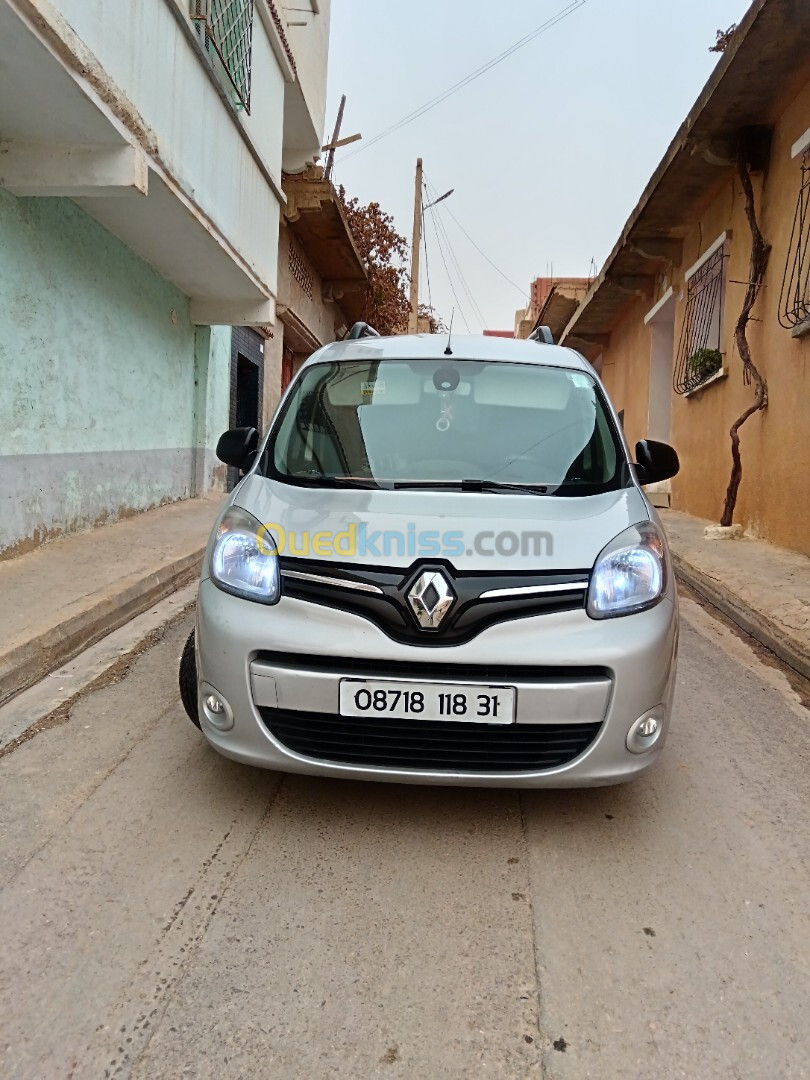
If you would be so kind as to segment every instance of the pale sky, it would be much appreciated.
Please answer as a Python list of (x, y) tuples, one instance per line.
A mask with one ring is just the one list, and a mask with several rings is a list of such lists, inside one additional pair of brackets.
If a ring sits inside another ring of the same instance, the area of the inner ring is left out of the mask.
[[(362, 132), (365, 141), (338, 152), (334, 178), (364, 202), (378, 201), (411, 242), (415, 159), (423, 157), (426, 176), (439, 194), (454, 187), (454, 195), (437, 209), (474, 301), (489, 329), (510, 329), (522, 296), (483, 259), (449, 215), (448, 210), (499, 269), (525, 290), (535, 276), (588, 276), (592, 258), (600, 269), (651, 175), (720, 57), (708, 51), (717, 30), (740, 20), (749, 5), (745, 0), (587, 0), (581, 8), (435, 109), (361, 153), (348, 157), (366, 142), (491, 59), (573, 3), (568, 0), (333, 0), (327, 129), (331, 133), (341, 93), (348, 97), (342, 135)], [(482, 326), (446, 251), (461, 310), (448, 283), (430, 214), (426, 226), (433, 304), (447, 321), (456, 306), (455, 328), (464, 333), (464, 315), (473, 334)]]

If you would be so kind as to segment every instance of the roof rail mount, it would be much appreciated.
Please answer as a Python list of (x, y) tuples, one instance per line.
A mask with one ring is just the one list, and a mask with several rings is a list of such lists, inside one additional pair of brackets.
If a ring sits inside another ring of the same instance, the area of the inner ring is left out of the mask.
[(555, 344), (551, 330), (547, 325), (542, 325), (535, 328), (529, 337), (529, 340), (551, 345)]
[(352, 326), (347, 336), (347, 340), (355, 340), (367, 337), (380, 337), (379, 333), (367, 323), (359, 321)]

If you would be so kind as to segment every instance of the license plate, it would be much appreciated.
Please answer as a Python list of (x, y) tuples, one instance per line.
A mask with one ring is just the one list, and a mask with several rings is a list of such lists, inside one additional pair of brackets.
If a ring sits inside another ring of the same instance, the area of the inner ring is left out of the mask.
[(435, 721), (452, 721), (507, 725), (515, 722), (515, 687), (473, 685), (343, 679), (340, 683), (339, 706), (341, 716), (366, 717)]

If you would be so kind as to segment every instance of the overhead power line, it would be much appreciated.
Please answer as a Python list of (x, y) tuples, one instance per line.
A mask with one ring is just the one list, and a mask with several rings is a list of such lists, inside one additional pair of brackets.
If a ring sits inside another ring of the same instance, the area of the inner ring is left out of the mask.
[(344, 157), (344, 161), (368, 149), (375, 144), (419, 118), (500, 64), (515, 53), (554, 27), (587, 3), (587, 0), (572, 0), (556, 14), (527, 34), (501, 53), (432, 99), (405, 116)]
[[(524, 300), (531, 300), (530, 293), (516, 283), (502, 270), (493, 261), (477, 243), (449, 208), (445, 206), (445, 210), (458, 227), (463, 234), (476, 250), (494, 270), (518, 292)], [(430, 180), (425, 176), (426, 183), (430, 184)]]
[(424, 256), (425, 274), (427, 286), (428, 300), (428, 306), (432, 311), (433, 307), (432, 293), (430, 278), (428, 252), (427, 237), (427, 231), (424, 226), (424, 218), (423, 216), (422, 232), (422, 236), (424, 251)]
[[(478, 322), (482, 330), (487, 328), (486, 320), (481, 309), (476, 300), (468, 283), (460, 262), (456, 254), (440, 213), (437, 208), (435, 222), (440, 230), (452, 264), (454, 266), (462, 287), (469, 301), (474, 317)], [(435, 193), (430, 182), (426, 180), (426, 189), (430, 194), (430, 198), (435, 198)]]
[(437, 245), (449, 284), (458, 309), (468, 334), (471, 333), (469, 325), (465, 313), (458, 296), (453, 279), (449, 269), (442, 245), (436, 220), (436, 216), (434, 208), (428, 207), (433, 225)]
[(531, 299), (530, 294), (505, 274), (476, 242), (467, 231), (448, 207), (447, 212), (452, 219), (467, 239), (491, 267), (506, 281), (518, 291), (524, 300)]

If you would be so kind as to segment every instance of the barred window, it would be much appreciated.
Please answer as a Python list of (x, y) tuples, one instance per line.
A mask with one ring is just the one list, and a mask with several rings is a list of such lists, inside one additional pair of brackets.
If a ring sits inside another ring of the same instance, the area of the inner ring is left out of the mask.
[(309, 299), (313, 299), (313, 278), (301, 254), (291, 236), (290, 238), (289, 245), (289, 268), (292, 276), (302, 289)]
[(806, 322), (810, 329), (810, 147), (805, 152), (802, 160), (800, 188), (781, 291), (779, 307), (779, 321), (784, 328), (793, 329)]
[(238, 104), (250, 113), (251, 70), (253, 17), (253, 0), (191, 0), (191, 16), (203, 40), (204, 46), (217, 67), (221, 69), (233, 89)]
[(722, 339), (725, 292), (725, 265), (728, 253), (725, 242), (701, 264), (688, 281), (686, 306), (674, 373), (674, 388), (676, 393), (685, 394), (695, 389), (721, 369), (723, 364)]

